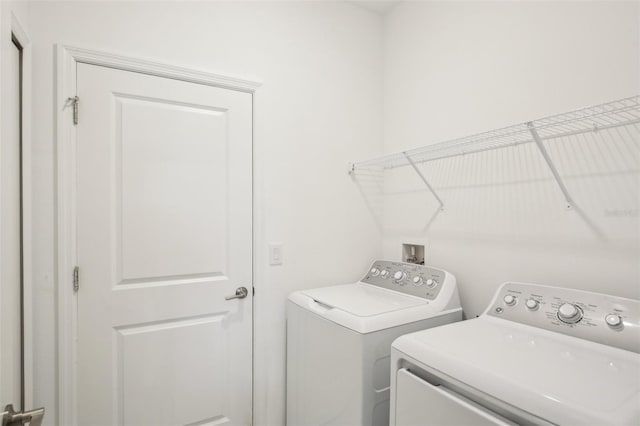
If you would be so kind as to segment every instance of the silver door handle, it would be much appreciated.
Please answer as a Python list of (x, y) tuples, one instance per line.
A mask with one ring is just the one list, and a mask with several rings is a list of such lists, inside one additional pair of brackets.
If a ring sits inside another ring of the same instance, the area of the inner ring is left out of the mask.
[(45, 409), (41, 408), (23, 412), (18, 412), (14, 411), (13, 405), (10, 404), (5, 407), (4, 412), (0, 413), (2, 423), (0, 424), (3, 426), (15, 426), (27, 424), (31, 426), (41, 426), (42, 421)]
[(248, 291), (246, 287), (239, 287), (236, 291), (234, 295), (225, 297), (225, 300), (240, 299), (247, 297), (248, 293)]

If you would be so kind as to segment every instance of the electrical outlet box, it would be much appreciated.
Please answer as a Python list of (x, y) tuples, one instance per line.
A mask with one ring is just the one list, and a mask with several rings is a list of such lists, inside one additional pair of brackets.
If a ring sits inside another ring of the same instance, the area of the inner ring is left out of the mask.
[(408, 263), (413, 263), (417, 264), (424, 265), (425, 261), (425, 245), (403, 243), (402, 246), (402, 261)]

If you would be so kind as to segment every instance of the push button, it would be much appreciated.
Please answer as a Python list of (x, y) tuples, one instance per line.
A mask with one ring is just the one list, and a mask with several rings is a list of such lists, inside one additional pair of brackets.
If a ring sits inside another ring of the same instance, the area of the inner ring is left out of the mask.
[(511, 306), (515, 305), (516, 301), (517, 300), (515, 296), (511, 295), (505, 295), (503, 299), (504, 303), (509, 306)]
[(527, 309), (532, 311), (537, 310), (539, 306), (539, 302), (536, 300), (531, 298), (526, 300), (525, 305), (527, 308)]
[(610, 314), (606, 315), (605, 320), (608, 326), (612, 328), (617, 328), (621, 326), (622, 324), (622, 320), (620, 316), (616, 314)]

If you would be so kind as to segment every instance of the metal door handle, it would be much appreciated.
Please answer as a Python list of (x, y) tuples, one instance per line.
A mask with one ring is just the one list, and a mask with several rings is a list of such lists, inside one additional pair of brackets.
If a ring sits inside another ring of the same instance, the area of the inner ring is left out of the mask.
[(236, 290), (235, 295), (225, 297), (225, 300), (240, 299), (247, 297), (248, 293), (248, 291), (246, 287), (240, 287)]
[(10, 404), (5, 407), (4, 412), (0, 413), (2, 426), (15, 426), (27, 424), (31, 426), (41, 426), (42, 421), (45, 409), (41, 408), (23, 412), (18, 412), (14, 411), (13, 405)]

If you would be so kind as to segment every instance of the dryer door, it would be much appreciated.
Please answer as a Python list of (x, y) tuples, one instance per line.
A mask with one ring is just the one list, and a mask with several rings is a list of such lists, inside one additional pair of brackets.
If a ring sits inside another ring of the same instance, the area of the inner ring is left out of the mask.
[(451, 425), (472, 425), (476, 426), (495, 425), (505, 426), (516, 424), (441, 386), (435, 386), (423, 380), (406, 369), (400, 369), (397, 373), (397, 379), (395, 419), (395, 424), (392, 419), (391, 423), (397, 426), (434, 425), (442, 426)]

